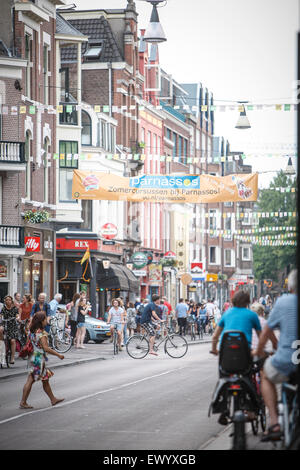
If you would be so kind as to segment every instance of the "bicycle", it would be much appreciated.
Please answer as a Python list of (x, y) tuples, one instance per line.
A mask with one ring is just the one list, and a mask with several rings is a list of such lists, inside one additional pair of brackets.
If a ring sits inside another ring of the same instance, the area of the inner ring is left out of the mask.
[(119, 351), (118, 337), (117, 324), (114, 324), (113, 335), (113, 351), (114, 355), (117, 355)]
[[(188, 348), (188, 344), (185, 338), (175, 333), (170, 333), (170, 327), (166, 327), (167, 331), (167, 334), (161, 338), (161, 339), (158, 343), (154, 343), (153, 351), (157, 352), (162, 343), (164, 343), (164, 350), (170, 357), (175, 358), (182, 358), (187, 352)], [(128, 355), (134, 359), (141, 359), (145, 357), (149, 353), (150, 347), (149, 338), (147, 334), (134, 334), (129, 338), (127, 343), (126, 348)]]
[(49, 324), (50, 324), (50, 331), (48, 335), (49, 344), (53, 349), (59, 353), (65, 353), (71, 349), (72, 345), (72, 338), (70, 334), (66, 331), (60, 327), (59, 323), (62, 319), (57, 316), (53, 316), (55, 317), (51, 317)]
[(279, 414), (279, 421), (280, 427), (282, 431), (282, 447), (285, 449), (289, 449), (293, 443), (296, 437), (297, 433), (297, 426), (299, 414), (298, 399), (298, 387), (292, 376), (290, 380), (291, 381), (282, 383), (281, 388), (281, 399), (278, 404)]
[(196, 340), (196, 336), (195, 327), (196, 322), (193, 316), (188, 316), (187, 319), (188, 327), (190, 328), (191, 340), (191, 341)]

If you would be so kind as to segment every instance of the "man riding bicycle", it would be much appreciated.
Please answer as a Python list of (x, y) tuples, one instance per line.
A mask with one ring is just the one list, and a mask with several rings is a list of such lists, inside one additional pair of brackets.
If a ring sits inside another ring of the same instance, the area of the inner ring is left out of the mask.
[(149, 354), (158, 355), (153, 349), (154, 344), (155, 340), (155, 326), (152, 320), (157, 321), (161, 323), (163, 322), (159, 317), (156, 312), (157, 308), (160, 303), (160, 297), (157, 295), (152, 295), (152, 302), (146, 305), (142, 314), (141, 321), (141, 325), (146, 331), (149, 335), (149, 343), (150, 347)]
[(289, 376), (296, 371), (297, 365), (292, 360), (292, 356), (295, 351), (292, 346), (297, 339), (297, 305), (298, 301), (297, 292), (297, 270), (292, 270), (288, 277), (288, 289), (291, 294), (285, 294), (277, 300), (272, 310), (260, 337), (257, 348), (252, 354), (264, 358), (264, 346), (273, 333), (274, 328), (279, 328), (280, 334), (276, 353), (265, 361), (264, 368), (261, 374), (261, 388), (264, 401), (269, 411), (270, 421), (270, 426), (267, 433), (262, 439), (262, 441), (277, 440), (281, 438), (281, 430), (278, 422), (277, 399), (277, 394), (276, 385), (284, 382), (288, 382)]

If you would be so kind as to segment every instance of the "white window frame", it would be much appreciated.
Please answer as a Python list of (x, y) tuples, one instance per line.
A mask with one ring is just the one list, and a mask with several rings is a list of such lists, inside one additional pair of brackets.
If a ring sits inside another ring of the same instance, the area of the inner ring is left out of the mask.
[[(217, 248), (219, 247), (211, 245), (209, 247), (209, 264), (212, 265), (217, 265), (218, 263), (218, 257)], [(211, 248), (215, 248), (215, 262), (212, 262), (211, 259)]]
[[(243, 245), (242, 248), (242, 261), (251, 261), (251, 246), (248, 245), (248, 246)], [(249, 251), (249, 257), (245, 257), (244, 254), (244, 249), (248, 249)]]

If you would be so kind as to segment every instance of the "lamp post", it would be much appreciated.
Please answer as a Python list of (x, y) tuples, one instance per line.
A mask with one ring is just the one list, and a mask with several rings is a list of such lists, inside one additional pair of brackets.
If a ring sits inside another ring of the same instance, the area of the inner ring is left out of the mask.
[(159, 17), (157, 9), (158, 4), (161, 3), (165, 2), (165, 0), (144, 0), (150, 3), (151, 3), (153, 7), (149, 25), (145, 32), (144, 39), (147, 42), (157, 44), (163, 42), (167, 40), (164, 32), (159, 20)]

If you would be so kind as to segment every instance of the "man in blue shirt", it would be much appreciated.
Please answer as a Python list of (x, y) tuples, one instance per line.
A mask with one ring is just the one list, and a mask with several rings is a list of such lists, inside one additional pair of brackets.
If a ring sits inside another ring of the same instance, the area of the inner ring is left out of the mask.
[(50, 308), (51, 312), (51, 316), (55, 316), (56, 314), (57, 308), (60, 303), (62, 298), (62, 294), (58, 293), (56, 295), (55, 293), (54, 299), (52, 299), (49, 303)]
[(189, 308), (189, 306), (185, 303), (183, 298), (180, 298), (175, 310), (176, 318), (178, 322), (179, 328), (179, 334), (182, 335), (182, 330), (184, 335), (185, 335), (186, 331), (186, 321), (187, 315)]
[(288, 277), (288, 289), (291, 294), (285, 294), (276, 301), (261, 335), (257, 348), (253, 353), (260, 357), (264, 357), (264, 347), (271, 335), (274, 329), (279, 328), (280, 334), (276, 353), (265, 361), (264, 368), (261, 374), (261, 388), (264, 401), (269, 411), (270, 421), (270, 426), (267, 434), (263, 437), (263, 441), (280, 439), (281, 434), (280, 427), (278, 423), (277, 400), (277, 395), (276, 384), (288, 381), (288, 378), (297, 368), (295, 361), (293, 363), (293, 353), (295, 353), (295, 345), (297, 341), (297, 318), (298, 308), (297, 285), (297, 270), (292, 270)]
[[(48, 303), (46, 303), (46, 293), (40, 293), (38, 297), (38, 301), (33, 305), (32, 310), (30, 315), (32, 318), (34, 314), (40, 311), (44, 312), (46, 315), (48, 321), (51, 316), (51, 312), (50, 307)], [(48, 323), (45, 328), (45, 330), (48, 334), (50, 331), (50, 326)]]
[(152, 318), (153, 319), (159, 322), (162, 322), (156, 312), (157, 309), (160, 303), (160, 297), (157, 295), (152, 295), (152, 302), (148, 303), (145, 307), (142, 314), (141, 319), (141, 326), (146, 330), (149, 335), (149, 343), (150, 347), (149, 354), (155, 355), (159, 355), (153, 350), (153, 346), (155, 341), (155, 328), (152, 322)]
[(218, 355), (217, 346), (218, 340), (220, 336), (222, 341), (223, 334), (227, 331), (232, 330), (237, 330), (243, 332), (245, 335), (250, 349), (251, 349), (252, 337), (252, 329), (256, 330), (258, 337), (261, 332), (261, 327), (258, 315), (247, 308), (250, 303), (250, 297), (248, 292), (240, 290), (233, 297), (232, 301), (233, 307), (227, 310), (223, 315), (212, 337), (212, 349), (210, 353)]

